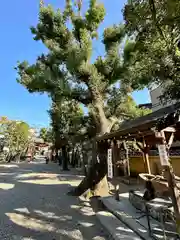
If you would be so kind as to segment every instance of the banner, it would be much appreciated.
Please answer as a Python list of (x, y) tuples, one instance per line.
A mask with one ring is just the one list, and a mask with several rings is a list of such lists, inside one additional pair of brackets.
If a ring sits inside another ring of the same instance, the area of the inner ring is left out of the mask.
[(109, 178), (113, 178), (113, 171), (112, 156), (112, 149), (108, 149), (107, 156), (108, 171), (108, 176)]
[(162, 144), (159, 144), (157, 145), (160, 159), (160, 162), (162, 166), (169, 166), (169, 159), (168, 152), (166, 146), (165, 136), (163, 132), (156, 132), (156, 137), (162, 138)]
[(158, 145), (158, 148), (160, 160), (162, 166), (169, 166), (169, 159), (166, 147), (165, 145)]

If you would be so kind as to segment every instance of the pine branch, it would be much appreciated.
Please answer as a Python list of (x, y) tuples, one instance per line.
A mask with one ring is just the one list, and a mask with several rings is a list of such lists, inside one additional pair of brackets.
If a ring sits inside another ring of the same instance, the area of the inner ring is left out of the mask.
[(152, 15), (152, 18), (155, 24), (155, 25), (157, 28), (161, 36), (162, 36), (165, 41), (166, 41), (166, 39), (160, 26), (159, 25), (157, 18), (157, 14), (155, 5), (154, 0), (149, 0), (149, 3)]
[(91, 103), (92, 102), (92, 98), (91, 97), (88, 93), (89, 92), (84, 91), (84, 93), (81, 92), (76, 89), (74, 89), (69, 92), (63, 92), (62, 91), (61, 96), (65, 97), (69, 99), (73, 99), (85, 105), (87, 105)]

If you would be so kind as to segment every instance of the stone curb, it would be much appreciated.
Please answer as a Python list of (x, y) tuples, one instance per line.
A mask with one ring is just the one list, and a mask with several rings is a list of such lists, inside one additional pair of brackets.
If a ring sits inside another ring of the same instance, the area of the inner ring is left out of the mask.
[(134, 232), (129, 228), (126, 226), (118, 219), (111, 213), (107, 211), (99, 211), (101, 212), (97, 212), (96, 215), (101, 224), (110, 237), (110, 239), (117, 240), (123, 239), (124, 240), (129, 240), (131, 239), (136, 240), (140, 240), (141, 238)]
[(121, 221), (129, 228), (133, 230), (141, 239), (146, 240), (152, 240), (152, 239), (149, 235), (148, 231), (142, 225), (138, 224), (132, 216), (128, 214), (128, 209), (125, 209), (124, 206), (121, 205), (121, 202), (118, 203), (118, 202), (111, 197), (106, 197), (100, 199), (104, 205), (108, 210), (109, 211)]

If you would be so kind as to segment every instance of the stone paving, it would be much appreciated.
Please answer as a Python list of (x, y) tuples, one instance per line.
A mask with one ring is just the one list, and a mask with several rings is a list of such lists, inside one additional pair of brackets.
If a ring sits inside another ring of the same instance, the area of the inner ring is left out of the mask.
[(15, 164), (0, 164), (0, 240), (83, 240), (104, 240), (108, 239), (90, 207), (89, 202), (83, 202), (74, 197), (66, 195), (70, 187), (78, 184), (84, 176), (78, 176), (70, 172), (61, 172), (59, 166), (51, 163), (47, 165), (43, 162), (37, 163)]

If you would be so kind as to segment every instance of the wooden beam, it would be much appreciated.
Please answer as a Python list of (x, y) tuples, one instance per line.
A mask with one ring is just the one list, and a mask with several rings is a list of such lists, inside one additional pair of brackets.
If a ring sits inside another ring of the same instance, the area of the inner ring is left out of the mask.
[(176, 129), (173, 127), (168, 127), (164, 129), (161, 131), (166, 132), (172, 132), (172, 133), (176, 132)]
[(173, 134), (172, 132), (167, 145), (168, 149), (170, 149), (172, 145), (174, 138), (174, 132)]
[(137, 147), (142, 151), (143, 154), (144, 150), (143, 145), (142, 145), (138, 142), (136, 142)]
[(142, 145), (138, 142), (136, 142), (137, 147), (140, 149), (143, 155), (144, 167), (146, 172), (150, 174), (151, 174), (151, 170), (149, 162), (149, 154), (148, 156), (149, 145), (148, 147), (144, 138), (143, 141)]
[(180, 228), (179, 230), (180, 224), (180, 197), (179, 190), (176, 183), (175, 177), (172, 166), (165, 166), (164, 169), (164, 175), (168, 182), (169, 191), (171, 196), (171, 198), (173, 205), (174, 211), (176, 218), (177, 228), (177, 232), (180, 233)]
[(122, 140), (120, 141), (131, 139), (131, 140), (134, 139), (139, 139), (139, 138), (144, 136), (151, 135), (153, 134), (153, 130), (149, 129), (144, 131), (144, 130), (140, 132), (141, 131), (137, 131), (137, 129), (133, 129), (130, 134), (127, 130), (123, 132), (124, 131), (117, 131), (112, 133), (106, 134), (100, 137), (98, 137), (97, 136), (96, 141), (101, 141), (107, 139), (113, 139), (115, 138), (117, 140)]
[[(128, 177), (130, 177), (130, 166), (129, 157), (129, 153), (127, 145), (127, 143), (128, 142), (124, 141), (125, 151), (126, 149), (126, 154), (127, 168), (127, 173)], [(130, 180), (131, 179), (129, 179), (129, 180)]]

